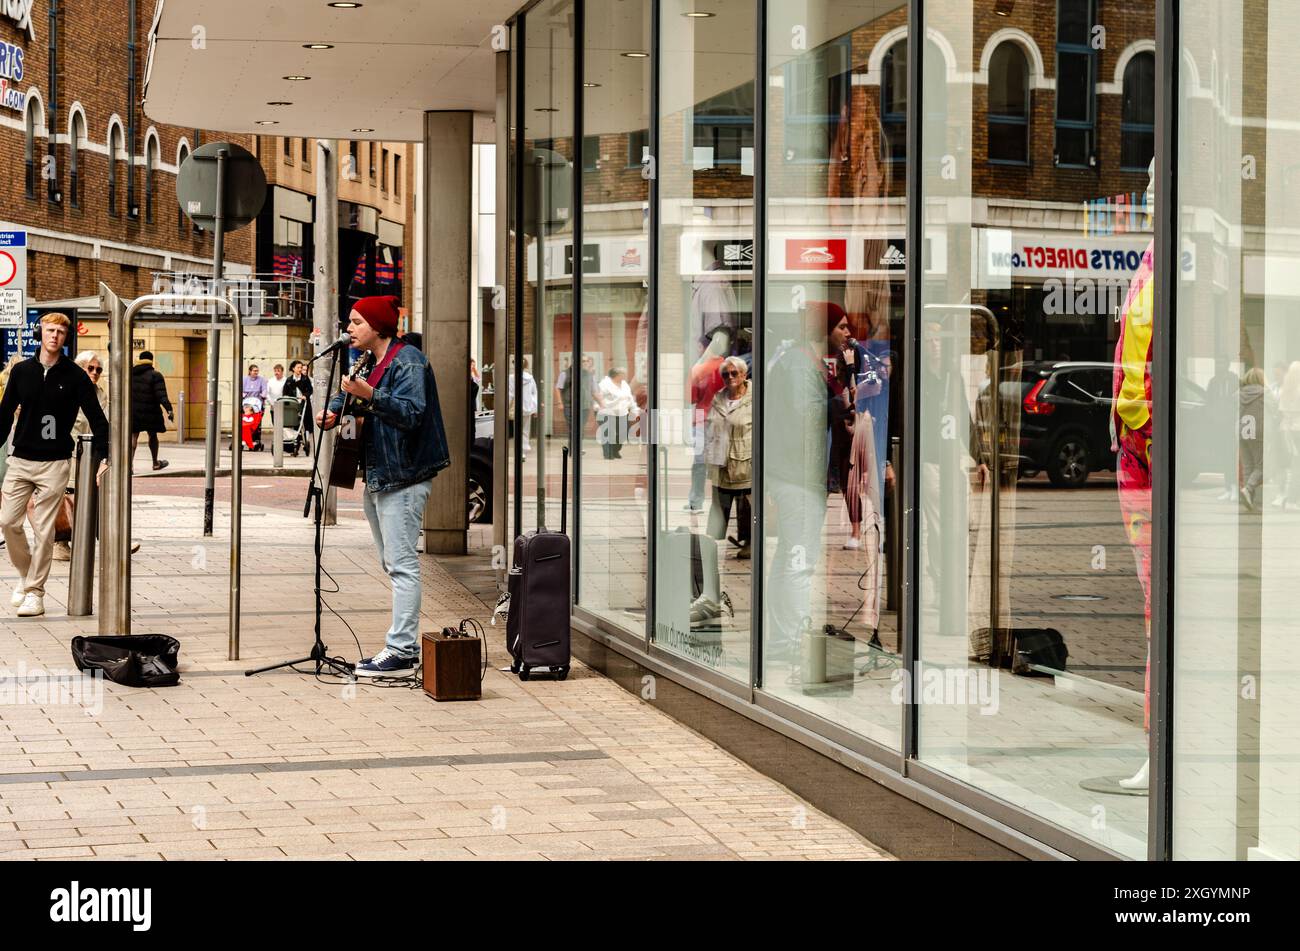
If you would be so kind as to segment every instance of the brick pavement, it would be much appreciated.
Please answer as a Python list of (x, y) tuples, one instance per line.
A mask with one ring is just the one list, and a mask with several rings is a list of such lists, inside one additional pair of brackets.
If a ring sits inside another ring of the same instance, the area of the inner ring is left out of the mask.
[[(134, 562), (134, 631), (171, 633), (182, 639), (182, 684), (172, 689), (132, 690), (108, 684), (83, 704), (48, 702), (55, 672), (71, 668), (68, 642), (77, 633), (95, 632), (95, 619), (65, 617), (66, 565), (56, 564), (44, 618), (0, 620), (0, 668), (27, 671), (26, 693), (11, 690), (0, 709), (0, 858), (292, 858), (593, 859), (882, 858), (883, 852), (674, 720), (577, 662), (567, 682), (529, 681), (490, 669), (480, 703), (437, 704), (418, 691), (339, 683), (283, 671), (246, 679), (243, 669), (306, 653), (311, 637), (311, 536), (309, 523), (284, 511), (245, 506), (242, 660), (226, 660), (227, 506), (218, 504), (215, 538), (201, 538), (201, 504), (193, 498), (154, 496), (139, 482), (133, 534), (145, 542)], [(342, 590), (328, 600), (354, 627), (367, 654), (379, 647), (387, 621), (387, 597), (364, 523), (349, 519), (328, 530), (326, 566)], [(429, 628), (490, 612), (431, 558), (423, 558), (424, 622)], [(332, 653), (355, 657), (361, 652), (340, 620), (327, 614), (323, 630)], [(492, 663), (506, 661), (499, 630), (489, 629)], [(7, 560), (0, 558), (0, 579), (13, 581)]]

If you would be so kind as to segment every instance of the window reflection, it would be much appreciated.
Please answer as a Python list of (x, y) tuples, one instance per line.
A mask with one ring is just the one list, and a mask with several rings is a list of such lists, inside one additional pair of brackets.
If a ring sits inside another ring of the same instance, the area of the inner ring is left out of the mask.
[[(901, 595), (897, 441), (901, 435), (900, 387), (904, 276), (908, 259), (903, 200), (907, 90), (906, 9), (900, 3), (820, 2), (769, 5), (767, 108), (770, 132), (766, 157), (768, 238), (762, 386), (763, 428), (764, 597), (762, 690), (832, 723), (894, 748), (900, 743), (901, 710), (892, 697), (893, 675), (901, 661), (896, 609)], [(790, 37), (806, 30), (807, 47), (792, 46)]]
[(580, 456), (579, 570), (577, 604), (615, 626), (643, 636), (647, 590), (647, 451), (644, 424), (648, 408), (649, 176), (641, 161), (648, 152), (650, 61), (621, 55), (621, 51), (649, 49), (649, 0), (630, 0), (619, 5), (586, 3), (584, 66), (584, 129), (587, 145), (583, 182), (582, 315), (581, 347), (560, 343), (561, 375), (557, 378), (558, 400), (568, 408), (563, 422), (569, 443)]
[(696, 8), (686, 0), (668, 0), (660, 5), (661, 57), (658, 167), (660, 231), (658, 248), (657, 349), (658, 509), (656, 513), (655, 644), (743, 682), (749, 677), (751, 563), (749, 541), (751, 471), (752, 367), (754, 144), (754, 5), (744, 0), (725, 0), (710, 6), (711, 17), (686, 17)]
[(1177, 381), (1174, 529), (1173, 752), (1173, 855), (1178, 859), (1300, 860), (1300, 735), (1296, 728), (1300, 697), (1300, 598), (1294, 581), (1300, 476), (1300, 341), (1295, 322), (1300, 297), (1295, 237), (1300, 221), (1296, 198), (1300, 63), (1294, 53), (1300, 13), (1294, 5), (1221, 0), (1199, 0), (1182, 5), (1176, 173), (1179, 189), (1176, 367)]
[[(1152, 267), (1153, 190), (1148, 167), (1153, 143), (1154, 83), (1144, 82), (1154, 31), (1154, 4), (1130, 3), (1122, 10), (1087, 0), (1059, 0), (1054, 4), (1005, 3), (993, 23), (974, 2), (929, 7), (923, 103), (946, 117), (922, 128), (923, 229), (931, 260), (921, 276), (918, 537), (918, 682), (942, 687), (918, 698), (920, 758), (939, 769), (1119, 854), (1146, 855), (1148, 666), (1152, 536), (1151, 471), (1160, 458), (1161, 435), (1151, 427)], [(1053, 116), (1053, 136), (1029, 135), (1034, 116)], [(987, 61), (987, 91), (965, 79)], [(946, 72), (929, 68), (935, 47), (948, 62)]]

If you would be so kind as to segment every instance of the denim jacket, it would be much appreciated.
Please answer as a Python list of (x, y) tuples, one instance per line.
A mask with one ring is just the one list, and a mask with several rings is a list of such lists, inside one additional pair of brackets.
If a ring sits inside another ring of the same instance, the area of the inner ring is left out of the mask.
[[(406, 345), (397, 352), (384, 373), (364, 414), (365, 420), (362, 431), (365, 486), (372, 492), (385, 492), (426, 481), (450, 464), (450, 455), (438, 398), (435, 376), (423, 353), (417, 347)], [(338, 393), (330, 401), (329, 410), (338, 414), (343, 404), (343, 393)]]

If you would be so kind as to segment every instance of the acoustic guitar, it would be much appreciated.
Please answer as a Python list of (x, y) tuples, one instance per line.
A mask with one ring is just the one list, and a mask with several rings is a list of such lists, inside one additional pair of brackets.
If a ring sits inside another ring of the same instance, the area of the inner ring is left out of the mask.
[[(362, 436), (364, 401), (346, 394), (338, 415), (336, 425), (337, 432), (328, 480), (331, 486), (349, 490), (354, 488), (361, 462)], [(347, 377), (351, 380), (365, 380), (374, 365), (374, 355), (367, 351), (360, 356), (353, 365)]]

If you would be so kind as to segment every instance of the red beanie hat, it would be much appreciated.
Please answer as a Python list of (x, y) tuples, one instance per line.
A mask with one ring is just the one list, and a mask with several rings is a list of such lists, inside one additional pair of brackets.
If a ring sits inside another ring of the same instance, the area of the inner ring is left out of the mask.
[(828, 338), (830, 334), (847, 315), (845, 310), (839, 304), (828, 301), (807, 301), (806, 306), (806, 330), (811, 340), (816, 340)]
[(399, 298), (391, 295), (364, 297), (355, 303), (352, 309), (361, 315), (364, 320), (378, 333), (386, 337), (396, 337), (399, 319)]

